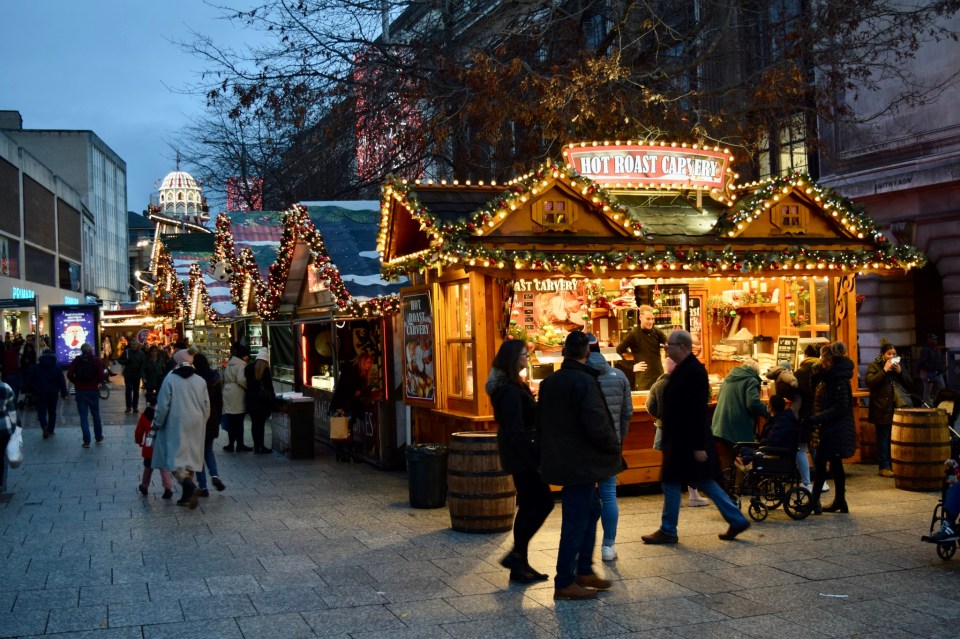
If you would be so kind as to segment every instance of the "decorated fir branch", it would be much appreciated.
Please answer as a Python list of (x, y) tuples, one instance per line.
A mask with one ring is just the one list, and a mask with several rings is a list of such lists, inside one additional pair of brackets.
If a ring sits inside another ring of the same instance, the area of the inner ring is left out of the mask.
[(309, 247), (314, 263), (320, 270), (320, 276), (326, 283), (340, 311), (348, 316), (360, 318), (375, 317), (398, 312), (401, 306), (398, 295), (379, 296), (365, 301), (353, 300), (336, 266), (332, 263), (323, 238), (310, 219), (305, 207), (295, 205), (280, 214), (283, 227), (277, 259), (269, 268), (268, 282), (262, 279), (252, 251), (247, 246), (237, 255), (235, 251), (229, 217), (224, 214), (218, 217), (216, 230), (215, 255), (217, 259), (229, 262), (234, 272), (230, 280), (231, 295), (238, 306), (242, 303), (243, 287), (248, 274), (253, 284), (253, 298), (259, 315), (265, 319), (271, 319), (276, 317), (289, 274), (294, 249), (297, 241), (302, 241)]
[(539, 251), (508, 251), (479, 246), (461, 241), (450, 241), (429, 251), (381, 265), (382, 273), (388, 277), (398, 277), (409, 272), (456, 265), (514, 270), (539, 270), (594, 276), (610, 271), (630, 271), (640, 275), (662, 277), (665, 271), (682, 271), (690, 275), (706, 275), (726, 273), (733, 275), (777, 271), (789, 274), (798, 271), (821, 270), (850, 270), (890, 268), (920, 268), (927, 262), (923, 253), (914, 247), (886, 244), (882, 248), (870, 249), (823, 251), (794, 246), (779, 250), (763, 252), (754, 251), (738, 252), (729, 247), (717, 251), (710, 249), (661, 249), (614, 250), (605, 252), (556, 254)]
[(203, 307), (206, 318), (210, 321), (215, 321), (219, 319), (219, 314), (212, 308), (212, 300), (203, 278), (202, 272), (198, 262), (190, 265), (189, 277), (187, 283), (187, 288), (188, 292), (187, 299), (192, 299), (195, 294), (199, 293), (201, 303)]
[[(786, 176), (770, 179), (725, 213), (717, 222), (717, 230), (723, 235), (732, 236), (775, 204), (782, 197), (795, 190), (801, 191), (820, 204), (840, 223), (846, 232), (859, 239), (868, 238), (881, 245), (888, 243), (888, 239), (878, 230), (874, 222), (866, 214), (862, 206), (855, 205), (851, 200), (831, 189), (817, 184), (807, 173), (792, 172)], [(757, 183), (751, 183), (740, 188), (753, 188)]]

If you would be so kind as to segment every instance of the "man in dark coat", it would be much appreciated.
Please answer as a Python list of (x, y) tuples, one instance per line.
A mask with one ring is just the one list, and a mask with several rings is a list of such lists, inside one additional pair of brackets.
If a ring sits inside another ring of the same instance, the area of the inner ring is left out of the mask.
[(58, 398), (67, 398), (67, 387), (63, 371), (59, 367), (55, 353), (50, 349), (46, 349), (40, 357), (38, 364), (31, 369), (30, 382), (37, 406), (38, 419), (42, 428), (43, 440), (55, 434)]
[(147, 357), (141, 347), (140, 342), (133, 338), (128, 347), (119, 358), (119, 362), (123, 367), (123, 374), (125, 385), (125, 400), (126, 406), (125, 413), (139, 413), (138, 408), (141, 382)]
[(554, 600), (595, 599), (598, 590), (607, 590), (613, 583), (595, 575), (592, 566), (597, 524), (601, 511), (597, 483), (619, 472), (622, 465), (617, 432), (603, 398), (597, 379), (599, 372), (585, 364), (589, 355), (587, 334), (576, 330), (568, 335), (564, 347), (564, 359), (560, 370), (545, 378), (540, 386), (537, 419), (537, 428), (541, 445), (542, 478), (545, 482), (561, 486), (562, 519)]
[(729, 525), (728, 530), (718, 536), (724, 540), (731, 540), (750, 527), (750, 523), (715, 480), (718, 468), (712, 444), (712, 435), (707, 414), (709, 391), (708, 375), (703, 365), (692, 353), (692, 338), (688, 332), (680, 330), (671, 333), (667, 341), (667, 354), (677, 365), (664, 390), (661, 405), (663, 459), (661, 478), (664, 501), (660, 528), (656, 532), (640, 537), (646, 544), (673, 544), (678, 542), (677, 526), (681, 501), (681, 490), (684, 484), (695, 486), (713, 502)]

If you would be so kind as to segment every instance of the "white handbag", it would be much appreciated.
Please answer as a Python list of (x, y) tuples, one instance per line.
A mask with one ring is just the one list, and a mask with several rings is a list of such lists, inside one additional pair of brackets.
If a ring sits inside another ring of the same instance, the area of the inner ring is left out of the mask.
[(23, 451), (22, 428), (17, 427), (14, 431), (9, 440), (6, 447), (5, 454), (10, 467), (14, 469), (20, 467), (23, 461)]

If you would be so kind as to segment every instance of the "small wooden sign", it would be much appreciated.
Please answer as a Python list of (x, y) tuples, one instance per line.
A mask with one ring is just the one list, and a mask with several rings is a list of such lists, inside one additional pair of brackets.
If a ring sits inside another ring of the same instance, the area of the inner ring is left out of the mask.
[(776, 358), (778, 363), (782, 360), (789, 361), (792, 369), (796, 371), (797, 365), (797, 352), (799, 344), (799, 337), (795, 336), (780, 336), (777, 341)]

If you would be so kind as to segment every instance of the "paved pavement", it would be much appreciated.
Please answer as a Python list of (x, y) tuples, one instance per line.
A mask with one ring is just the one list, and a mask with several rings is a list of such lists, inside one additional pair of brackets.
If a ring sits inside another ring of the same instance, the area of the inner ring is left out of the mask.
[[(918, 538), (927, 530), (937, 494), (899, 491), (867, 466), (852, 466), (849, 482), (850, 515), (827, 514), (794, 522), (779, 510), (731, 543), (716, 538), (726, 527), (714, 507), (682, 509), (678, 546), (644, 546), (639, 538), (659, 526), (659, 494), (622, 496), (617, 562), (596, 567), (616, 584), (593, 602), (553, 602), (551, 582), (525, 587), (510, 584), (497, 562), (510, 545), (510, 534), (474, 535), (452, 532), (446, 509), (410, 509), (405, 475), (361, 464), (336, 464), (330, 451), (315, 460), (289, 460), (279, 455), (219, 454), (226, 492), (213, 493), (193, 512), (161, 499), (158, 475), (146, 499), (135, 491), (143, 465), (132, 435), (136, 417), (123, 414), (122, 389), (118, 386), (105, 406), (106, 442), (82, 450), (76, 408), (72, 400), (66, 406), (66, 422), (50, 440), (42, 441), (34, 412), (26, 413), (26, 462), (8, 475), (9, 494), (0, 499), (0, 637), (122, 638), (323, 637), (376, 639), (604, 637), (778, 637), (942, 637), (955, 635), (960, 613), (960, 557), (946, 562)], [(531, 564), (552, 573), (559, 532), (559, 506), (533, 542)]]

